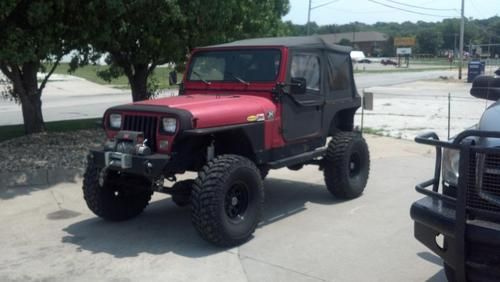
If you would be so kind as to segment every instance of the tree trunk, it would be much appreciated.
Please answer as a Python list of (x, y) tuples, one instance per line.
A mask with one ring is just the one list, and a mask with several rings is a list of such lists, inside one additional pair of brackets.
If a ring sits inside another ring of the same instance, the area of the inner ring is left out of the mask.
[(24, 123), (25, 134), (30, 134), (45, 131), (45, 127), (43, 118), (42, 109), (41, 95), (35, 90), (26, 96), (21, 98), (21, 104)]
[(149, 74), (148, 69), (148, 64), (137, 64), (133, 65), (134, 73), (128, 77), (132, 92), (132, 97), (134, 102), (139, 101), (150, 99), (151, 93), (148, 92), (147, 82)]
[(25, 132), (26, 134), (30, 134), (45, 131), (45, 128), (42, 111), (41, 90), (38, 89), (37, 72), (39, 67), (39, 63), (24, 63), (22, 69), (22, 82), (24, 90), (20, 93), (19, 97), (21, 101)]
[[(31, 134), (45, 131), (45, 128), (42, 111), (41, 89), (38, 89), (37, 72), (40, 64), (36, 62), (30, 62), (28, 63), (24, 63), (22, 66), (14, 65), (9, 68), (12, 70), (7, 72), (10, 80), (12, 81), (14, 96), (18, 98), (20, 102), (23, 116), (25, 133), (27, 134)], [(2, 70), (6, 70), (4, 67)]]

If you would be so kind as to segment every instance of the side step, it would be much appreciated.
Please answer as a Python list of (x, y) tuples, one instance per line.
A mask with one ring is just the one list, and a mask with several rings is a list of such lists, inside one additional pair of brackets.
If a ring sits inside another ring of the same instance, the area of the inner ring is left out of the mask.
[(326, 155), (327, 148), (323, 148), (308, 152), (307, 152), (297, 155), (270, 162), (268, 163), (268, 167), (272, 169), (276, 169), (288, 166), (306, 163), (306, 162), (311, 161), (316, 158), (321, 157)]

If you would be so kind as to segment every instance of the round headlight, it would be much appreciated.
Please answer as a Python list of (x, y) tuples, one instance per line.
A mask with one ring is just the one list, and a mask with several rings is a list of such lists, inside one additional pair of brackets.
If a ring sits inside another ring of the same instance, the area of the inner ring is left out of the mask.
[(109, 124), (111, 128), (115, 129), (119, 129), (121, 128), (122, 120), (122, 115), (120, 114), (110, 114), (109, 119)]
[(174, 118), (163, 118), (162, 120), (163, 128), (164, 132), (171, 133), (175, 133), (177, 125), (177, 120)]
[(453, 186), (458, 186), (459, 170), (460, 153), (458, 150), (454, 149), (443, 148), (442, 171), (443, 180)]

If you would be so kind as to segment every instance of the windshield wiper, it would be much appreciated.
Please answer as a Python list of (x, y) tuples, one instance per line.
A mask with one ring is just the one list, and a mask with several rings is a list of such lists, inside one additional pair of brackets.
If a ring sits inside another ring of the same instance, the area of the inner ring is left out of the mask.
[(207, 85), (211, 85), (211, 82), (210, 82), (206, 80), (197, 72), (193, 70), (192, 73), (192, 74), (196, 75), (199, 79)]
[(230, 75), (235, 79), (239, 81), (239, 82), (244, 84), (248, 86), (249, 84), (250, 86), (250, 83), (244, 80), (238, 76), (231, 72), (225, 72)]

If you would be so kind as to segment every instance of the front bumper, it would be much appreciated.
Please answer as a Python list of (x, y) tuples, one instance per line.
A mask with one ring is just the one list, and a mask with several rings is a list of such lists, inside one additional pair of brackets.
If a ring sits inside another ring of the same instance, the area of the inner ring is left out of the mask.
[[(430, 197), (426, 197), (413, 203), (410, 212), (411, 217), (414, 221), (414, 234), (417, 240), (422, 243), (443, 259), (445, 263), (455, 269), (459, 268), (465, 265), (466, 269), (466, 279), (472, 281), (483, 281), (500, 280), (500, 224), (489, 221), (473, 220), (467, 220), (463, 236), (457, 232), (460, 228), (456, 218), (456, 210), (454, 206), (448, 203), (443, 200)], [(445, 239), (445, 243), (440, 247), (435, 240), (437, 235), (443, 235)], [(460, 261), (463, 256), (464, 262)]]
[(170, 160), (170, 156), (162, 154), (153, 154), (144, 156), (121, 153), (117, 152), (96, 150), (90, 150), (90, 159), (97, 168), (103, 168), (121, 171), (127, 173), (145, 176), (149, 178), (155, 178), (163, 174), (165, 168)]

